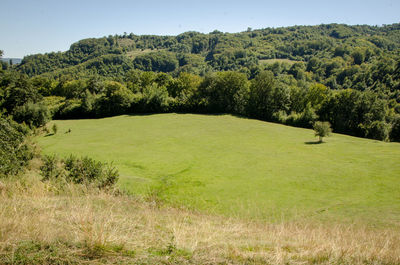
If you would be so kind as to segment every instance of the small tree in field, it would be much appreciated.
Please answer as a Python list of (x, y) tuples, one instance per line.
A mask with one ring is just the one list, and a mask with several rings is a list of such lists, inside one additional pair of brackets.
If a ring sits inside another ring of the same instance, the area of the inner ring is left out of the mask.
[(53, 124), (52, 128), (53, 134), (56, 134), (58, 129), (57, 125), (55, 124)]
[(331, 126), (329, 122), (325, 122), (317, 121), (313, 124), (313, 128), (315, 132), (315, 136), (318, 136), (319, 138), (319, 142), (322, 143), (323, 141), (323, 137), (329, 136), (332, 131)]

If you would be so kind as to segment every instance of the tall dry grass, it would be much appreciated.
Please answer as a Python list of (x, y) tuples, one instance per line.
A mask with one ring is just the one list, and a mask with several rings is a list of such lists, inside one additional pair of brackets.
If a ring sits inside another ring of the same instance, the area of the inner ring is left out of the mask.
[(0, 186), (0, 264), (57, 264), (92, 264), (111, 263), (182, 264), (186, 263), (199, 264), (400, 264), (400, 234), (397, 228), (382, 228), (372, 229), (364, 226), (337, 224), (319, 224), (308, 221), (303, 222), (274, 224), (242, 220), (198, 213), (159, 205), (125, 195), (86, 189), (80, 186), (68, 185), (61, 189), (55, 184), (41, 182), (34, 174), (16, 181), (4, 181)]

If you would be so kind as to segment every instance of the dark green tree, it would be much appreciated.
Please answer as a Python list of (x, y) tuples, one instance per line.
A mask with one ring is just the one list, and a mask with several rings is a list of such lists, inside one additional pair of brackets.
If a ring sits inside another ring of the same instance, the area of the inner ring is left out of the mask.
[(208, 110), (212, 112), (227, 112), (243, 114), (247, 101), (249, 85), (246, 75), (242, 73), (231, 71), (221, 72), (205, 77), (199, 88), (199, 93), (205, 100)]
[(106, 116), (126, 113), (130, 107), (134, 97), (133, 93), (122, 84), (118, 82), (112, 81), (106, 81), (104, 85), (104, 91), (98, 101), (97, 106), (97, 112), (98, 114)]
[(273, 114), (280, 111), (287, 111), (289, 107), (290, 103), (290, 90), (285, 84), (276, 82), (276, 80), (272, 72), (268, 71), (264, 71), (259, 74), (252, 80), (250, 88), (250, 93), (247, 110), (250, 115), (254, 117), (260, 118), (266, 120), (273, 120)]

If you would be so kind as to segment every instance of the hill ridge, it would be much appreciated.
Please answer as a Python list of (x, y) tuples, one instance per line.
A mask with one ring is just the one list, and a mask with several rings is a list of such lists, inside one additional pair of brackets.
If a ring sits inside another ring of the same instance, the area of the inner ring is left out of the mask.
[[(258, 60), (273, 59), (287, 59), (307, 62), (312, 58), (334, 58), (336, 48), (341, 47), (346, 51), (336, 51), (338, 53), (343, 52), (349, 54), (356, 48), (369, 49), (374, 53), (399, 55), (397, 51), (400, 47), (400, 23), (381, 26), (357, 25), (353, 26), (332, 23), (313, 26), (297, 26), (259, 29), (233, 33), (224, 33), (216, 30), (207, 34), (193, 31), (189, 31), (175, 36), (149, 35), (134, 35), (133, 33), (121, 35), (111, 35), (100, 38), (87, 38), (73, 43), (68, 51), (25, 56), (18, 70), (31, 76), (82, 64), (88, 60), (98, 58), (103, 55), (108, 55), (113, 58), (107, 62), (99, 60), (99, 64), (110, 65), (114, 64), (121, 65), (124, 60), (116, 59), (121, 57), (127, 61), (128, 65), (121, 74), (130, 69), (136, 69), (166, 72), (178, 72), (182, 70), (187, 70), (202, 74), (211, 71), (250, 69), (259, 65)], [(153, 56), (163, 56), (171, 66), (167, 67), (146, 63), (151, 57), (139, 53), (145, 50), (150, 50)], [(128, 53), (136, 50), (140, 59), (129, 58)], [(100, 65), (95, 65), (95, 69), (101, 69)], [(106, 76), (108, 71), (103, 71)]]

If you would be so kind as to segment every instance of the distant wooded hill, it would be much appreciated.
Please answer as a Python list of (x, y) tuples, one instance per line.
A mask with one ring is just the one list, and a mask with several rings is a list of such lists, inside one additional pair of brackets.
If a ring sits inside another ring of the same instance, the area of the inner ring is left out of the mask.
[(9, 63), (11, 62), (13, 64), (20, 64), (22, 60), (21, 58), (0, 58), (1, 61)]
[[(202, 75), (212, 71), (236, 70), (245, 73), (251, 78), (256, 72), (276, 63), (296, 64), (293, 73), (302, 70), (315, 73), (313, 78), (331, 87), (335, 87), (335, 82), (328, 78), (347, 65), (366, 65), (387, 58), (395, 59), (399, 58), (400, 38), (400, 24), (396, 24), (381, 26), (329, 24), (314, 26), (297, 26), (277, 28), (268, 28), (237, 33), (224, 33), (216, 30), (208, 34), (194, 32), (186, 32), (176, 36), (136, 35), (132, 34), (117, 35), (100, 38), (85, 39), (71, 45), (68, 51), (62, 52), (32, 55), (25, 57), (19, 66), (18, 70), (31, 76), (43, 74), (49, 77), (57, 77), (67, 74), (75, 78), (94, 74), (121, 79), (127, 71), (133, 69), (138, 69), (146, 71), (167, 72), (177, 76), (181, 71)], [(336, 80), (340, 83), (345, 81), (343, 76)]]

